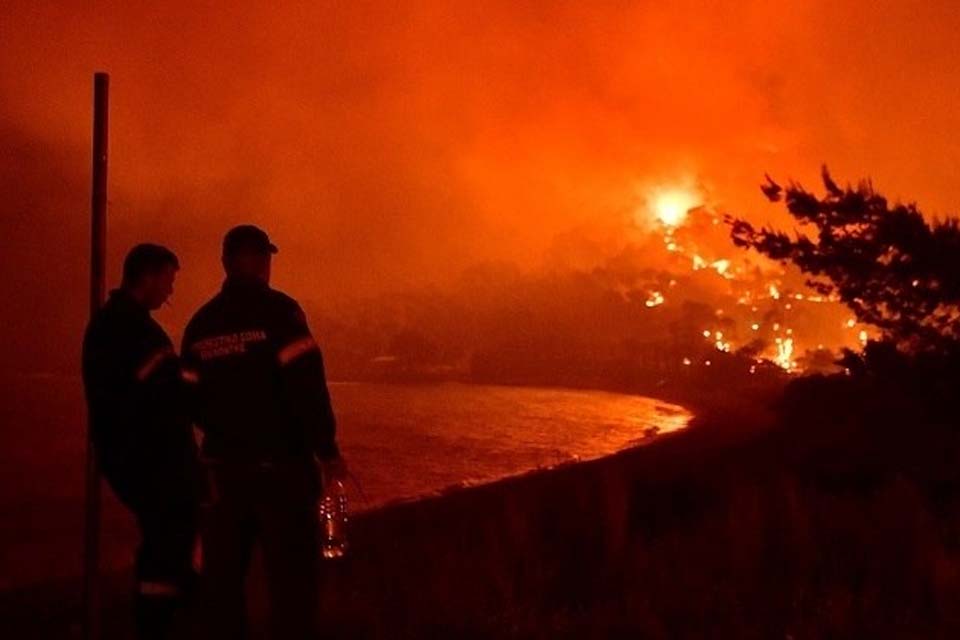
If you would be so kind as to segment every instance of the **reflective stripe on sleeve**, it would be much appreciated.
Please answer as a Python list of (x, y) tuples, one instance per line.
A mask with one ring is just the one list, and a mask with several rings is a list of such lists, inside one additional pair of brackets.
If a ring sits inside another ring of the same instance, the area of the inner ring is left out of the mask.
[(181, 376), (182, 380), (186, 382), (191, 384), (195, 384), (199, 383), (199, 374), (195, 371), (188, 369), (181, 369)]
[(313, 338), (308, 336), (294, 341), (282, 348), (278, 353), (278, 359), (281, 366), (285, 366), (306, 353), (317, 348), (316, 342)]
[(153, 352), (144, 362), (136, 372), (136, 379), (141, 382), (146, 380), (157, 368), (164, 360), (174, 355), (173, 350), (169, 347), (164, 347)]

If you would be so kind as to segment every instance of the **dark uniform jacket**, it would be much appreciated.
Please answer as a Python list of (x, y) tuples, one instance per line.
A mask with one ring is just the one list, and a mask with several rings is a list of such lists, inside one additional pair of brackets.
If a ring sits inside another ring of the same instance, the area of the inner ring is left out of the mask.
[(209, 459), (227, 462), (265, 462), (308, 461), (314, 458), (327, 459), (338, 456), (335, 438), (335, 420), (326, 383), (322, 355), (308, 328), (303, 311), (293, 299), (261, 282), (227, 278), (220, 293), (197, 312), (185, 330), (182, 350), (185, 379), (195, 386), (197, 424), (204, 432), (203, 455)]
[(192, 482), (196, 453), (184, 384), (181, 378), (179, 362), (170, 339), (145, 308), (123, 290), (115, 290), (87, 327), (83, 346), (82, 369), (93, 440), (102, 471), (121, 499), (128, 504), (186, 487)]

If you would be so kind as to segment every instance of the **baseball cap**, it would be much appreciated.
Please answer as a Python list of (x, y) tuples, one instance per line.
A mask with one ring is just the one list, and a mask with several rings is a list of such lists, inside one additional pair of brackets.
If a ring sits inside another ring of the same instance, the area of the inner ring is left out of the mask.
[(270, 240), (266, 232), (254, 225), (240, 225), (234, 227), (227, 232), (223, 240), (223, 255), (228, 256), (244, 251), (268, 254), (276, 254), (279, 250)]

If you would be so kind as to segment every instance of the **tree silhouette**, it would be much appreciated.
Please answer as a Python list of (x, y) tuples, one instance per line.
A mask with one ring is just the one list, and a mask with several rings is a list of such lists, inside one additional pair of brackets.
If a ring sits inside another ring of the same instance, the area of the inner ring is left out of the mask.
[(773, 202), (784, 201), (789, 212), (801, 227), (791, 236), (781, 231), (765, 228), (757, 229), (746, 220), (730, 218), (732, 240), (737, 246), (752, 248), (774, 260), (793, 263), (809, 276), (807, 284), (823, 295), (834, 295), (853, 311), (859, 321), (879, 328), (884, 340), (901, 350), (913, 353), (954, 350), (960, 342), (960, 227), (956, 219), (928, 222), (914, 204), (896, 204), (891, 207), (885, 197), (876, 192), (870, 181), (862, 181), (856, 186), (838, 187), (824, 166), (822, 176), (826, 194), (820, 198), (794, 182), (782, 187), (767, 176), (761, 191)]

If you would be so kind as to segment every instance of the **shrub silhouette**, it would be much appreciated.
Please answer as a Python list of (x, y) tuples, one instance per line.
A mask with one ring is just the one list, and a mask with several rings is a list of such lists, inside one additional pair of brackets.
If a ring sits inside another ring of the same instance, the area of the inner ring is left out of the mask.
[(879, 328), (883, 341), (908, 354), (955, 351), (960, 343), (960, 226), (957, 219), (927, 221), (915, 204), (889, 204), (886, 198), (874, 190), (870, 181), (862, 181), (856, 186), (839, 187), (824, 166), (822, 173), (825, 195), (817, 196), (796, 183), (782, 187), (767, 176), (761, 191), (773, 202), (783, 201), (800, 228), (792, 236), (782, 231), (765, 228), (758, 229), (743, 219), (730, 218), (732, 240), (737, 246), (754, 249), (773, 260), (792, 263), (809, 276), (808, 285), (823, 295), (834, 295), (853, 312), (859, 321)]

